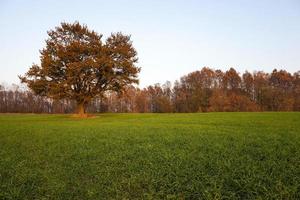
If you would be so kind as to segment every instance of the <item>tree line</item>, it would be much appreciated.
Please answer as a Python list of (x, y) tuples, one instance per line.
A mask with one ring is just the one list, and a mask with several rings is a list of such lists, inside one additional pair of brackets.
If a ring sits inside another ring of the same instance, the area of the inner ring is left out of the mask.
[[(184, 76), (172, 84), (168, 81), (164, 84), (156, 84), (141, 89), (131, 85), (127, 86), (122, 93), (108, 91), (100, 97), (94, 98), (87, 106), (86, 110), (91, 113), (106, 112), (138, 112), (142, 113), (151, 112), (158, 113), (179, 112), (224, 112), (247, 111), (300, 111), (300, 71), (292, 74), (284, 70), (278, 70), (274, 69), (271, 73), (266, 73), (262, 71), (251, 73), (247, 71), (242, 74), (238, 73), (234, 68), (224, 71), (205, 67), (198, 71), (195, 71)], [(73, 113), (76, 109), (76, 101), (65, 99), (55, 100), (44, 96), (36, 95), (31, 91), (15, 85), (14, 87), (8, 87), (0, 86), (0, 112), (5, 113)]]
[(206, 67), (182, 77), (172, 85), (169, 81), (162, 85), (157, 84), (141, 89), (132, 86), (139, 82), (138, 77), (141, 68), (137, 65), (138, 61), (137, 52), (133, 45), (130, 35), (125, 35), (121, 32), (113, 33), (104, 40), (103, 35), (89, 29), (86, 25), (82, 25), (78, 22), (68, 23), (63, 22), (58, 26), (48, 31), (48, 36), (45, 47), (40, 52), (40, 64), (33, 64), (23, 76), (19, 76), (22, 83), (26, 84), (30, 91), (2, 91), (1, 112), (33, 112), (64, 113), (75, 112), (80, 117), (88, 117), (87, 113), (92, 112), (197, 112), (224, 111), (298, 111), (300, 103), (299, 98), (299, 72), (292, 74), (284, 70), (274, 70), (269, 74), (261, 71), (252, 73), (246, 72), (240, 75), (233, 67), (226, 71), (216, 70)]

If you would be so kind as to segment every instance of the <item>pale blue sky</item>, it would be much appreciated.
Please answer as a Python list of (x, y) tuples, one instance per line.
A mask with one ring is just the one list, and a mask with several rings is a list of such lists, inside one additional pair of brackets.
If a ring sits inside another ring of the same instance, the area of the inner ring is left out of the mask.
[(163, 83), (167, 80), (173, 81), (188, 73), (206, 66), (225, 70), (232, 66), (240, 72), (262, 70), (269, 72), (274, 68), (282, 68), (292, 72), (300, 70), (300, 0), (241, 0), (237, 1), (223, 0), (147, 0), (135, 0), (93, 1), (83, 0), (79, 1), (73, 0), (68, 1), (40, 0), (0, 0), (0, 82), (19, 83), (17, 75), (25, 73), (32, 63), (39, 63), (39, 50), (45, 46), (44, 41), (47, 37), (46, 31), (55, 27), (63, 21), (70, 22), (78, 21), (85, 24), (90, 28), (106, 36), (111, 32), (121, 31), (132, 36), (133, 43), (139, 53), (139, 65), (142, 69), (140, 76), (140, 87), (159, 82)]

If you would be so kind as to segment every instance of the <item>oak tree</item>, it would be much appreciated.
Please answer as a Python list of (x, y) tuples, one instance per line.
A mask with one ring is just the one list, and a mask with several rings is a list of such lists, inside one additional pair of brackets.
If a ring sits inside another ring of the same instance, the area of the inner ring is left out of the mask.
[(24, 83), (37, 94), (55, 99), (68, 99), (77, 101), (77, 111), (80, 116), (86, 116), (85, 112), (85, 108), (90, 101), (94, 98), (103, 96), (106, 91), (112, 91), (121, 92), (125, 86), (138, 82), (137, 76), (141, 69), (135, 65), (138, 60), (136, 51), (132, 44), (130, 37), (119, 32), (113, 33), (104, 41), (102, 41), (102, 35), (88, 29), (86, 25), (82, 25), (77, 22), (74, 23), (64, 23), (52, 30), (48, 31), (49, 38), (46, 41), (46, 47), (40, 51), (41, 55), (40, 57), (41, 65), (33, 64), (29, 70), (24, 76), (20, 76), (21, 81)]

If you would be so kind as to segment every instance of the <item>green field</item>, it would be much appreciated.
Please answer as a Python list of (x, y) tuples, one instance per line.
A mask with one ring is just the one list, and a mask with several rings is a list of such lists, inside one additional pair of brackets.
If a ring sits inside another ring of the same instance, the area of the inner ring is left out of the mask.
[(4, 114), (0, 115), (0, 199), (136, 199), (296, 199), (300, 199), (300, 113), (202, 113), (197, 114), (103, 114), (87, 119), (78, 119), (65, 115)]

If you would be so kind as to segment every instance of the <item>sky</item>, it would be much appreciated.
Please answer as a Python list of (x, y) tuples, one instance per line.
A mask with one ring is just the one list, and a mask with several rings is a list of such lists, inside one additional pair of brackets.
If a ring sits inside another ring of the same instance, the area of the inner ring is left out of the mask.
[(0, 83), (19, 83), (18, 75), (23, 75), (33, 63), (39, 64), (39, 50), (45, 46), (45, 39), (47, 39), (47, 31), (57, 26), (62, 22), (73, 22), (78, 21), (99, 33), (103, 34), (105, 39), (112, 32), (122, 32), (130, 35), (139, 57), (138, 66), (142, 68), (140, 75), (140, 88), (157, 83), (163, 83), (168, 80), (172, 82), (193, 71), (198, 70), (205, 66), (217, 69), (227, 70), (231, 67), (242, 73), (246, 70), (251, 72), (262, 70), (269, 73), (275, 68), (295, 72), (300, 70), (300, 0), (182, 0), (100, 0), (96, 1), (84, 0), (79, 1), (73, 0), (60, 1), (50, 0), (0, 0)]

